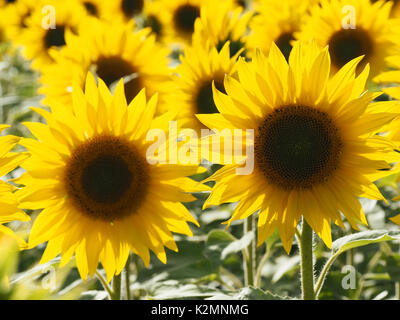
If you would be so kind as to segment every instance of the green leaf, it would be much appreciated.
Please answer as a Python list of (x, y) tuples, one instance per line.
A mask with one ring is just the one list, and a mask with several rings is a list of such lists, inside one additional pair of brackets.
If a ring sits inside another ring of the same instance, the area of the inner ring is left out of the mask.
[(221, 259), (223, 260), (230, 254), (239, 252), (248, 247), (255, 237), (255, 236), (254, 232), (248, 232), (240, 239), (234, 241), (224, 248), (221, 254)]
[(261, 289), (253, 287), (247, 287), (240, 290), (241, 291), (234, 292), (227, 294), (221, 294), (214, 296), (208, 299), (215, 300), (293, 300), (293, 298), (286, 296), (280, 296), (272, 293), (268, 291), (264, 291)]
[(185, 284), (180, 282), (176, 280), (166, 280), (168, 281), (160, 282), (156, 283), (151, 290), (151, 295), (146, 298), (157, 300), (167, 300), (186, 299), (190, 299), (209, 298), (216, 295), (220, 294), (224, 294), (229, 293), (220, 289), (214, 288), (210, 286), (191, 284)]
[(258, 288), (251, 287), (248, 287), (241, 289), (241, 291), (235, 296), (237, 300), (292, 300), (292, 298), (285, 296), (285, 297), (274, 294), (268, 291), (264, 291)]
[(167, 250), (167, 264), (163, 264), (157, 259), (153, 260), (151, 268), (145, 268), (139, 273), (137, 281), (142, 282), (154, 278), (154, 274), (166, 273), (168, 279), (196, 279), (204, 277), (213, 273), (213, 269), (210, 262), (203, 254), (204, 247), (203, 242), (182, 240), (177, 242), (177, 244), (179, 251), (175, 252)]
[(338, 239), (332, 243), (332, 251), (334, 255), (338, 255), (348, 250), (353, 248), (365, 246), (370, 244), (382, 242), (387, 241), (400, 240), (400, 232), (396, 232), (385, 230), (372, 230), (370, 231), (365, 231), (342, 237)]
[(222, 254), (223, 250), (227, 247), (232, 243), (237, 240), (235, 237), (228, 232), (220, 229), (216, 229), (209, 232), (206, 242), (206, 246), (203, 252), (204, 256), (208, 258), (211, 262), (214, 268), (216, 268), (221, 265), (223, 261)]

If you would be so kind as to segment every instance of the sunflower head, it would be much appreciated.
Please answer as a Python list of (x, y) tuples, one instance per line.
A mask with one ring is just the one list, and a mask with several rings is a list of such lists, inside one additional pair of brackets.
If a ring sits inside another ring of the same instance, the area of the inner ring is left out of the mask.
[[(230, 41), (230, 51), (232, 58), (239, 50), (246, 49), (246, 42), (248, 30), (248, 24), (253, 14), (251, 11), (244, 12), (243, 8), (237, 6), (229, 1), (221, 1), (217, 2), (213, 1), (207, 1), (201, 8), (200, 18), (195, 21), (195, 26), (193, 36), (193, 43), (197, 45), (207, 45), (207, 43), (215, 47), (220, 51), (226, 42)], [(241, 55), (245, 56), (245, 50), (243, 50)]]
[[(386, 57), (396, 52), (399, 43), (397, 34), (398, 26), (398, 20), (390, 18), (391, 1), (379, 1), (372, 3), (368, 0), (353, 1), (341, 0), (328, 1), (322, 0), (320, 6), (316, 5), (312, 9), (300, 31), (295, 34), (296, 39), (305, 41), (313, 39), (321, 46), (328, 45), (332, 63), (332, 70), (337, 71), (350, 61), (360, 56), (364, 57), (358, 71), (360, 72), (364, 66), (368, 63), (371, 69), (370, 75), (373, 77), (387, 67)], [(319, 33), (314, 31), (319, 29)]]
[(193, 116), (198, 113), (209, 114), (218, 113), (213, 97), (212, 89), (213, 85), (221, 91), (225, 93), (224, 84), (224, 78), (226, 74), (233, 75), (235, 72), (235, 64), (243, 49), (238, 51), (232, 58), (231, 55), (230, 44), (228, 41), (219, 52), (215, 46), (195, 44), (185, 49), (184, 54), (180, 57), (181, 63), (176, 69), (176, 75), (174, 79), (176, 89), (172, 91), (168, 100), (173, 101), (173, 109), (177, 111), (179, 119), (185, 126), (196, 129), (199, 133), (204, 126)]
[(159, 5), (164, 11), (166, 30), (165, 28), (166, 43), (173, 45), (184, 46), (191, 43), (195, 27), (195, 20), (200, 17), (201, 8), (207, 0), (160, 0)]
[[(83, 90), (87, 71), (102, 79), (111, 90), (120, 79), (124, 79), (125, 95), (129, 103), (139, 93), (142, 88), (146, 88), (148, 98), (158, 92), (160, 93), (160, 104), (164, 104), (164, 97), (169, 88), (171, 71), (168, 66), (169, 60), (169, 50), (156, 42), (155, 34), (151, 35), (149, 28), (133, 32), (134, 20), (127, 23), (115, 23), (111, 25), (99, 20), (89, 18), (82, 22), (82, 31), (79, 36), (70, 35), (66, 40), (66, 47), (62, 50), (53, 52), (55, 63), (42, 70), (41, 79), (42, 86), (39, 90), (45, 96), (43, 103), (50, 106), (60, 102), (66, 105), (72, 105), (72, 86), (75, 81)], [(60, 73), (64, 74), (61, 78)]]
[(26, 59), (33, 60), (32, 67), (39, 70), (54, 62), (50, 52), (53, 50), (58, 50), (62, 48), (66, 45), (66, 39), (69, 33), (75, 34), (79, 33), (80, 23), (87, 14), (79, 2), (61, 0), (57, 1), (53, 0), (43, 3), (43, 6), (36, 6), (32, 12), (30, 17), (26, 21), (26, 26), (25, 30), (16, 40), (23, 48), (23, 53)]
[(274, 43), (267, 58), (258, 50), (250, 63), (242, 59), (236, 64), (237, 79), (227, 75), (224, 82), (225, 94), (214, 88), (214, 99), (220, 114), (196, 115), (202, 123), (211, 129), (254, 129), (254, 138), (246, 142), (255, 150), (247, 155), (249, 161), (254, 160), (254, 170), (248, 175), (238, 175), (236, 170), (240, 164), (228, 164), (208, 179), (217, 181), (204, 207), (227, 202), (239, 202), (229, 222), (258, 213), (258, 243), (261, 244), (277, 227), (286, 252), (290, 251), (297, 224), (302, 216), (329, 248), (331, 244), (331, 222), (344, 227), (341, 215), (345, 216), (354, 229), (358, 229), (358, 223), (367, 223), (358, 198), (384, 199), (373, 182), (384, 175), (392, 174), (389, 163), (397, 162), (398, 156), (394, 151), (395, 145), (389, 140), (375, 133), (387, 131), (387, 125), (397, 116), (398, 102), (371, 103), (380, 93), (364, 92), (369, 70), (368, 64), (357, 77), (356, 70), (361, 58), (353, 59), (331, 77), (331, 61), (328, 47), (322, 49), (314, 42), (308, 43), (296, 42), (288, 60)]
[[(112, 96), (105, 82), (98, 77), (98, 87), (92, 74), (88, 73), (84, 94), (79, 85), (73, 88), (73, 105), (70, 109), (58, 104), (51, 107), (51, 113), (41, 109), (33, 108), (46, 119), (47, 124), (29, 123), (25, 124), (39, 140), (25, 139), (21, 142), (32, 155), (23, 165), (27, 172), (15, 181), (26, 186), (17, 193), (21, 202), (21, 207), (35, 209), (45, 208), (34, 221), (29, 240), (31, 248), (43, 242), (48, 242), (42, 263), (61, 254), (61, 264), (65, 264), (75, 254), (77, 267), (83, 279), (94, 274), (99, 262), (103, 265), (109, 280), (116, 274), (120, 273), (126, 262), (130, 251), (141, 256), (147, 266), (150, 259), (149, 249), (153, 251), (162, 262), (167, 262), (164, 247), (178, 251), (171, 232), (192, 235), (187, 222), (198, 223), (181, 203), (196, 200), (189, 192), (206, 191), (206, 187), (186, 177), (204, 171), (196, 165), (170, 164), (148, 161), (148, 150), (155, 142), (146, 138), (150, 129), (165, 130), (168, 138), (169, 121), (174, 120), (175, 114), (168, 113), (156, 119), (157, 94), (148, 100), (144, 89), (127, 105), (123, 81), (119, 81)], [(158, 156), (169, 154), (163, 143), (157, 150)], [(165, 139), (165, 146), (169, 145), (169, 140)]]
[(308, 1), (299, 0), (289, 1), (281, 1), (267, 0), (258, 2), (255, 10), (259, 13), (250, 21), (250, 27), (251, 31), (248, 37), (247, 41), (251, 55), (255, 53), (256, 47), (267, 55), (271, 46), (273, 41), (282, 52), (287, 59), (292, 48), (293, 39), (295, 39), (294, 34), (299, 31), (303, 24), (307, 13), (316, 0)]

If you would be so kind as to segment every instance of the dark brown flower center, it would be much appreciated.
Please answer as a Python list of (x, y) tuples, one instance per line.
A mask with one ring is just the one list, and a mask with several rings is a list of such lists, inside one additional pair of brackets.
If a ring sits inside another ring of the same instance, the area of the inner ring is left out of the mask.
[(158, 39), (162, 34), (162, 26), (159, 20), (156, 16), (150, 15), (144, 19), (144, 27), (150, 27), (154, 33), (157, 37)]
[(291, 33), (283, 33), (277, 38), (276, 43), (276, 44), (281, 51), (284, 56), (285, 56), (286, 60), (289, 60), (289, 57), (292, 49), (292, 45), (291, 43), (294, 39), (293, 34)]
[(98, 16), (98, 10), (97, 6), (93, 3), (89, 1), (85, 1), (83, 4), (88, 14), (94, 16)]
[(45, 35), (44, 40), (45, 48), (49, 49), (50, 48), (55, 46), (56, 47), (61, 47), (65, 45), (66, 44), (65, 39), (65, 26), (61, 25), (57, 25), (54, 29), (48, 29)]
[(337, 128), (328, 114), (313, 108), (301, 106), (289, 106), (277, 109), (267, 116), (263, 123), (258, 129), (255, 142), (255, 156), (256, 164), (263, 173), (269, 183), (286, 190), (310, 188), (316, 184), (322, 183), (327, 180), (338, 167), (342, 150), (342, 142)]
[(94, 219), (99, 219), (107, 221), (112, 221), (126, 217), (135, 212), (140, 205), (145, 195), (148, 181), (146, 162), (137, 152), (132, 144), (117, 137), (104, 135), (93, 138), (75, 149), (66, 167), (65, 176), (65, 184), (68, 196), (77, 210)]
[(144, 1), (142, 0), (122, 0), (121, 4), (121, 8), (124, 14), (127, 18), (130, 18), (140, 13), (143, 9), (144, 5)]
[[(219, 113), (214, 101), (213, 97), (212, 84), (213, 79), (206, 81), (199, 87), (195, 102), (197, 109), (197, 113), (204, 114)], [(215, 80), (215, 87), (220, 91), (226, 94), (224, 87), (222, 76), (221, 78)]]
[(109, 57), (100, 57), (95, 64), (96, 68), (96, 72), (97, 76), (101, 78), (105, 82), (108, 87), (110, 87), (115, 84), (122, 78), (126, 77), (124, 82), (125, 86), (125, 93), (128, 104), (139, 93), (142, 88), (142, 85), (138, 74), (136, 70), (132, 65), (132, 64), (118, 56), (111, 56)]
[(190, 35), (194, 32), (194, 25), (195, 21), (200, 15), (200, 8), (197, 6), (189, 4), (186, 4), (181, 6), (175, 11), (174, 18), (174, 24), (176, 29), (181, 32)]
[(373, 43), (369, 35), (365, 30), (359, 29), (343, 29), (333, 34), (329, 41), (329, 50), (332, 62), (337, 68), (340, 68), (350, 61), (360, 56), (365, 55), (363, 61), (368, 61), (370, 57), (373, 53)]

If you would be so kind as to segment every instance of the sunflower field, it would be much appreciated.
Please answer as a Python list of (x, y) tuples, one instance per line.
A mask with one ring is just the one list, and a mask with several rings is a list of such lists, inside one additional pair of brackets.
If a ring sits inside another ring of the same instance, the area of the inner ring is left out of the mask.
[(183, 317), (185, 308), (164, 306), (163, 302), (201, 301), (203, 309), (186, 310), (200, 315), (246, 315), (242, 301), (283, 300), (400, 300), (400, 1), (361, 0), (0, 0), (0, 300), (128, 300), (153, 301), (144, 315)]

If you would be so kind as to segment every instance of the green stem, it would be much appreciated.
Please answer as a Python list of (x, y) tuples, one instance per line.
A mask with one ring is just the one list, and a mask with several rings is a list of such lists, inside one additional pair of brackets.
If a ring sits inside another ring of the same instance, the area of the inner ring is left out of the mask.
[(301, 267), (301, 277), (302, 299), (305, 300), (315, 300), (314, 287), (314, 276), (313, 249), (313, 233), (312, 229), (305, 220), (303, 217), (302, 231), (299, 243), (300, 245)]
[(266, 246), (266, 251), (261, 260), (257, 268), (256, 276), (255, 281), (255, 287), (258, 288), (261, 286), (262, 269), (269, 258), (270, 256), (271, 250), (269, 249), (267, 243)]
[[(255, 241), (254, 237), (253, 239), (249, 245), (246, 250), (247, 252), (246, 259), (244, 259), (245, 281), (245, 286), (254, 286), (255, 274), (256, 247)], [(254, 227), (255, 223), (253, 215), (250, 215), (244, 222), (244, 234), (247, 234), (249, 232), (254, 232)]]
[(131, 300), (130, 285), (130, 276), (129, 261), (129, 257), (128, 260), (126, 267), (125, 265), (125, 292), (126, 300)]
[(114, 275), (112, 282), (112, 293), (111, 300), (121, 300), (121, 273), (117, 275)]
[(315, 291), (315, 298), (318, 299), (318, 297), (322, 288), (324, 282), (326, 278), (328, 272), (333, 263), (339, 255), (340, 254), (337, 254), (330, 257), (324, 266), (318, 278), (315, 288), (314, 293)]
[(111, 289), (107, 283), (107, 282), (101, 274), (100, 274), (96, 269), (95, 274), (99, 280), (103, 287), (107, 292), (111, 301), (112, 297), (113, 293)]

